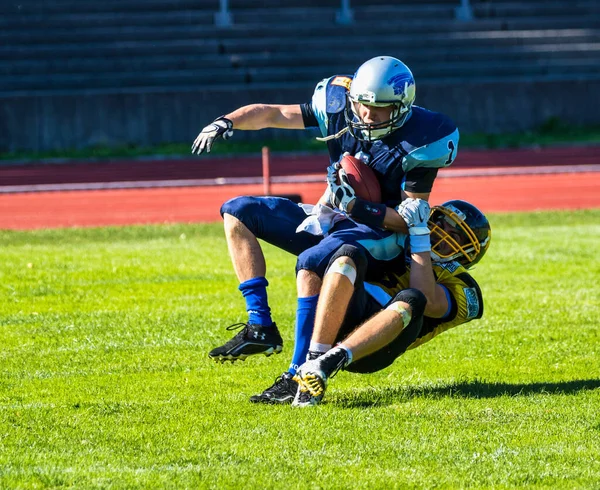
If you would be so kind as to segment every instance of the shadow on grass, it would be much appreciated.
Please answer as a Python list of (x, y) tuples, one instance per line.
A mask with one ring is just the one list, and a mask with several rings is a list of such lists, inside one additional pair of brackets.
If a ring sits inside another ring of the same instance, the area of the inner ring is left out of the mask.
[(342, 393), (335, 397), (335, 404), (347, 408), (383, 406), (419, 397), (440, 399), (444, 397), (459, 398), (471, 398), (475, 399), (508, 396), (519, 397), (540, 394), (573, 394), (581, 391), (592, 390), (600, 388), (600, 379), (588, 379), (549, 383), (540, 382), (538, 383), (520, 384), (484, 382), (477, 380), (465, 382), (457, 382), (440, 385), (404, 386), (381, 389), (371, 388), (346, 394)]

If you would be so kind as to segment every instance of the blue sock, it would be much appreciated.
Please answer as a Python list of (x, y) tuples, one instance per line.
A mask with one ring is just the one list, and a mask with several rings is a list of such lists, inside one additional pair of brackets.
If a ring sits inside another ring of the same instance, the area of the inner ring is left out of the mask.
[(308, 297), (298, 298), (297, 305), (296, 321), (294, 345), (294, 351), (291, 363), (288, 372), (295, 374), (298, 367), (305, 362), (309, 347), (313, 331), (317, 304), (319, 295), (315, 295)]
[(268, 286), (268, 282), (265, 277), (257, 277), (244, 282), (239, 285), (239, 289), (245, 298), (248, 315), (248, 323), (253, 324), (257, 324), (265, 326), (270, 326), (273, 324), (270, 313), (270, 308), (268, 304), (266, 287)]

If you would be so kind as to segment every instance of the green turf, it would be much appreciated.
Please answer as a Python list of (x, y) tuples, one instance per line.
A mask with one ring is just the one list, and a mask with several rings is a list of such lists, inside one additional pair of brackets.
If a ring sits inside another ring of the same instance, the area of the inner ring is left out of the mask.
[(208, 360), (206, 351), (229, 338), (223, 327), (246, 318), (220, 225), (196, 225), (1, 232), (0, 297), (0, 488), (383, 488), (598, 488), (600, 484), (600, 256), (600, 210), (572, 212), (492, 215), (493, 239), (489, 254), (474, 271), (486, 298), (485, 318), (448, 332), (397, 360), (391, 368), (373, 375), (341, 373), (332, 381), (323, 405), (308, 409), (251, 405), (247, 398), (265, 388), (287, 367), (292, 346), (295, 293), (293, 278), (294, 258), (267, 246), (271, 303), (286, 343), (283, 355), (248, 359), (245, 363), (218, 365)]

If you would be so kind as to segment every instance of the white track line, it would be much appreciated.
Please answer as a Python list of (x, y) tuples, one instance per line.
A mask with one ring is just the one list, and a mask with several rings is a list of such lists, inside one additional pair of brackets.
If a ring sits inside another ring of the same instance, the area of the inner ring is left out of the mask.
[[(239, 185), (261, 185), (263, 181), (262, 177), (223, 178), (212, 179), (185, 179), (171, 180), (76, 183), (16, 185), (0, 186), (0, 194), (38, 192), (106, 190), (157, 188)], [(527, 175), (600, 172), (600, 164), (587, 164), (589, 165), (520, 167), (504, 167), (460, 169), (441, 169), (438, 178), (454, 178)], [(304, 175), (280, 176), (271, 177), (271, 184), (304, 183), (311, 183), (326, 182), (323, 174), (306, 174)]]

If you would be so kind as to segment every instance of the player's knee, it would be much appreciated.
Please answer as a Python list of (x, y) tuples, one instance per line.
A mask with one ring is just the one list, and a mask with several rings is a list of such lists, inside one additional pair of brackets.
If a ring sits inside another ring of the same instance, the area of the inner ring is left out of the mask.
[(340, 273), (344, 275), (348, 275), (347, 272), (353, 277), (348, 276), (353, 285), (357, 281), (362, 282), (365, 275), (368, 261), (364, 250), (353, 245), (346, 244), (339, 248), (334, 254), (330, 260), (325, 274), (332, 273)]
[[(242, 223), (251, 231), (256, 235), (257, 231), (257, 222), (256, 217), (258, 214), (259, 203), (256, 197), (248, 196), (240, 196), (227, 201), (220, 207), (220, 213), (225, 221), (226, 215), (232, 216)], [(225, 222), (225, 223), (231, 226), (234, 224)]]
[(230, 199), (221, 205), (220, 212), (222, 218), (224, 214), (228, 214), (233, 216), (242, 221), (242, 217), (248, 214), (256, 204), (256, 198), (251, 196), (241, 196)]
[(303, 269), (298, 271), (296, 279), (297, 285), (297, 289), (298, 297), (306, 297), (315, 295), (320, 293), (321, 286), (322, 282), (320, 277), (312, 271)]
[(325, 277), (336, 275), (340, 275), (346, 277), (350, 282), (353, 286), (356, 282), (357, 276), (357, 272), (356, 267), (353, 261), (348, 257), (339, 257), (330, 263), (325, 273)]
[(410, 308), (410, 315), (412, 319), (423, 317), (427, 301), (426, 297), (420, 290), (413, 288), (409, 288), (401, 291), (395, 296), (393, 301), (388, 308), (394, 308), (396, 303), (400, 302), (408, 304)]

